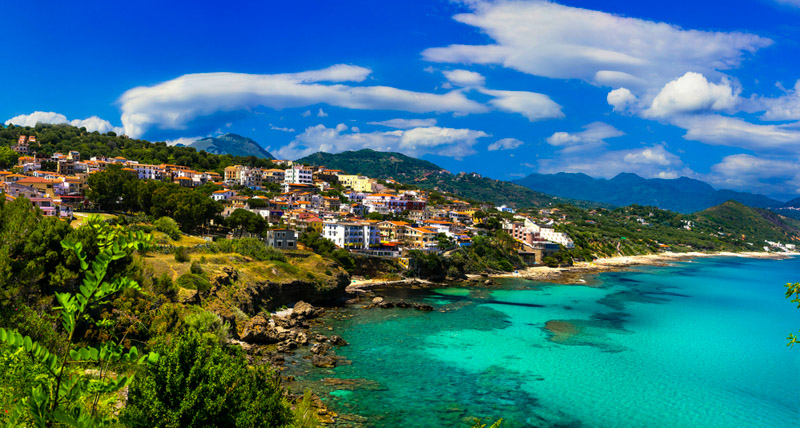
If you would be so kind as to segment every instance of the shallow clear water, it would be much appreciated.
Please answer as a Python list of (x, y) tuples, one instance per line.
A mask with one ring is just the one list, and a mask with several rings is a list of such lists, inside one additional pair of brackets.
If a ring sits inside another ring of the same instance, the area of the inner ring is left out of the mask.
[(700, 259), (670, 267), (649, 267), (630, 272), (604, 273), (587, 278), (587, 286), (508, 280), (500, 288), (455, 288), (432, 290), (383, 290), (381, 294), (434, 304), (435, 312), (422, 312), (410, 309), (344, 309), (329, 324), (352, 345), (338, 349), (338, 354), (353, 361), (352, 365), (311, 371), (311, 378), (369, 379), (363, 388), (326, 390), (326, 401), (339, 412), (367, 416), (367, 425), (382, 427), (410, 426), (419, 427), (468, 426), (473, 417), (504, 418), (504, 427), (531, 426), (570, 426), (711, 427), (752, 426), (779, 427), (800, 425), (800, 349), (786, 347), (786, 335), (800, 329), (800, 311), (784, 297), (783, 284), (800, 280), (800, 258), (779, 261), (732, 258)]

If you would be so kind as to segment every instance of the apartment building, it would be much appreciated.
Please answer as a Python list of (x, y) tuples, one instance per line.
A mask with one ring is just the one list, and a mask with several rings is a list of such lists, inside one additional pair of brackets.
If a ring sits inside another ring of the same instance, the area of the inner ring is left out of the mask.
[(364, 222), (323, 222), (323, 237), (329, 239), (336, 245), (341, 248), (352, 249), (366, 249), (380, 245), (380, 231), (377, 224)]
[(311, 168), (300, 165), (296, 165), (284, 171), (284, 184), (294, 184), (313, 185), (313, 172)]

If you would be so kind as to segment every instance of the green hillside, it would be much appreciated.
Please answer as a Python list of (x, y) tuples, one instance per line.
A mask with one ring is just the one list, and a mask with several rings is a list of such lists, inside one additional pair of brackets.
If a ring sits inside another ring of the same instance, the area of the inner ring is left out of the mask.
[(519, 208), (543, 207), (561, 203), (571, 203), (575, 205), (588, 207), (604, 205), (599, 203), (572, 200), (544, 194), (510, 182), (487, 178), (475, 173), (465, 173), (453, 174), (428, 161), (417, 159), (399, 153), (389, 152), (381, 152), (367, 149), (356, 151), (348, 151), (336, 154), (319, 152), (297, 160), (301, 163), (326, 166), (331, 169), (339, 169), (352, 174), (358, 174), (381, 179), (393, 179), (401, 183), (415, 185), (421, 188), (456, 194), (460, 197), (493, 203), (499, 205), (505, 204)]
[(735, 201), (729, 201), (719, 205), (705, 210), (695, 214), (697, 227), (738, 239), (744, 242), (751, 243), (755, 246), (760, 245), (766, 240), (775, 241), (797, 240), (800, 235), (800, 221), (783, 216), (768, 210), (749, 207)]
[(335, 154), (318, 152), (297, 160), (297, 162), (313, 165), (323, 165), (330, 169), (339, 169), (352, 174), (359, 174), (382, 179), (393, 179), (400, 182), (411, 182), (418, 179), (422, 179), (435, 174), (440, 174), (446, 170), (430, 162), (410, 157), (400, 153), (374, 151), (369, 149), (364, 149), (356, 151), (348, 151)]
[(674, 252), (705, 251), (762, 251), (766, 240), (784, 243), (800, 240), (800, 221), (780, 216), (769, 210), (748, 207), (735, 201), (729, 201), (701, 212), (688, 215), (665, 210), (650, 206), (632, 205), (611, 210), (599, 209), (590, 211), (567, 205), (559, 206), (559, 215), (564, 215), (564, 220), (556, 229), (567, 233), (574, 240), (575, 249), (568, 252), (573, 257), (588, 259), (593, 256), (637, 255), (655, 253), (668, 249)]
[(171, 146), (163, 142), (152, 142), (115, 135), (112, 131), (104, 135), (98, 132), (89, 132), (84, 129), (64, 124), (52, 125), (38, 124), (34, 127), (6, 126), (0, 125), (0, 146), (9, 146), (15, 143), (20, 135), (35, 135), (38, 143), (30, 148), (40, 155), (50, 155), (57, 152), (66, 153), (71, 150), (79, 150), (82, 160), (97, 156), (114, 157), (119, 156), (146, 164), (173, 164), (185, 166), (204, 171), (210, 170), (221, 173), (226, 166), (239, 164), (262, 167), (275, 167), (270, 160), (253, 156), (216, 155), (190, 147)]

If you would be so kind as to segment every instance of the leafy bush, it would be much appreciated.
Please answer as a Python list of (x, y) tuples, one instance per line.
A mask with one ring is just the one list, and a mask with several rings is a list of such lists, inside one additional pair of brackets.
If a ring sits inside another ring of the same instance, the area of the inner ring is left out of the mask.
[(165, 216), (160, 218), (153, 222), (155, 229), (159, 231), (168, 235), (172, 239), (176, 241), (180, 239), (181, 235), (180, 229), (176, 221), (169, 217)]
[(200, 292), (204, 292), (211, 289), (211, 285), (209, 281), (205, 278), (200, 275), (189, 273), (185, 273), (177, 278), (176, 285), (182, 288), (192, 290), (196, 290)]
[(197, 275), (201, 275), (203, 274), (203, 270), (201, 265), (197, 262), (193, 262), (190, 267), (190, 272), (193, 274)]
[(171, 276), (167, 273), (163, 273), (160, 277), (153, 279), (153, 291), (158, 294), (164, 295), (168, 299), (173, 302), (176, 298), (178, 293), (178, 287), (174, 283)]
[(278, 377), (265, 366), (249, 368), (240, 347), (224, 348), (217, 343), (194, 332), (186, 332), (169, 344), (163, 344), (156, 347), (161, 356), (157, 364), (147, 367), (136, 377), (129, 390), (128, 404), (122, 415), (122, 422), (133, 427), (283, 427), (291, 423), (293, 416), (287, 402), (283, 399)]
[(222, 320), (218, 315), (201, 308), (198, 311), (190, 315), (186, 316), (185, 321), (186, 328), (215, 339), (215, 340), (221, 344), (227, 340), (230, 334), (230, 324)]
[(185, 263), (191, 261), (191, 257), (187, 248), (182, 246), (178, 247), (176, 247), (174, 251), (174, 257), (177, 262), (181, 263)]

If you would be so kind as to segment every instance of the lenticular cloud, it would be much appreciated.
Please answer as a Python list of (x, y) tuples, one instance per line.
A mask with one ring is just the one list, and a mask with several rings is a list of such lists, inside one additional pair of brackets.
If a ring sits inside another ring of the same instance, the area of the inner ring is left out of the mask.
[(218, 113), (245, 111), (261, 106), (277, 109), (309, 106), (321, 103), (350, 109), (393, 110), (420, 113), (438, 112), (464, 114), (485, 112), (489, 110), (485, 105), (468, 99), (463, 92), (456, 90), (442, 94), (416, 92), (383, 86), (349, 86), (338, 82), (361, 82), (369, 75), (370, 69), (351, 65), (336, 65), (325, 69), (288, 74), (259, 75), (236, 73), (211, 73), (189, 74), (153, 86), (133, 88), (124, 93), (120, 99), (123, 125), (127, 134), (134, 137), (140, 137), (152, 128), (178, 130), (187, 129), (193, 120)]

